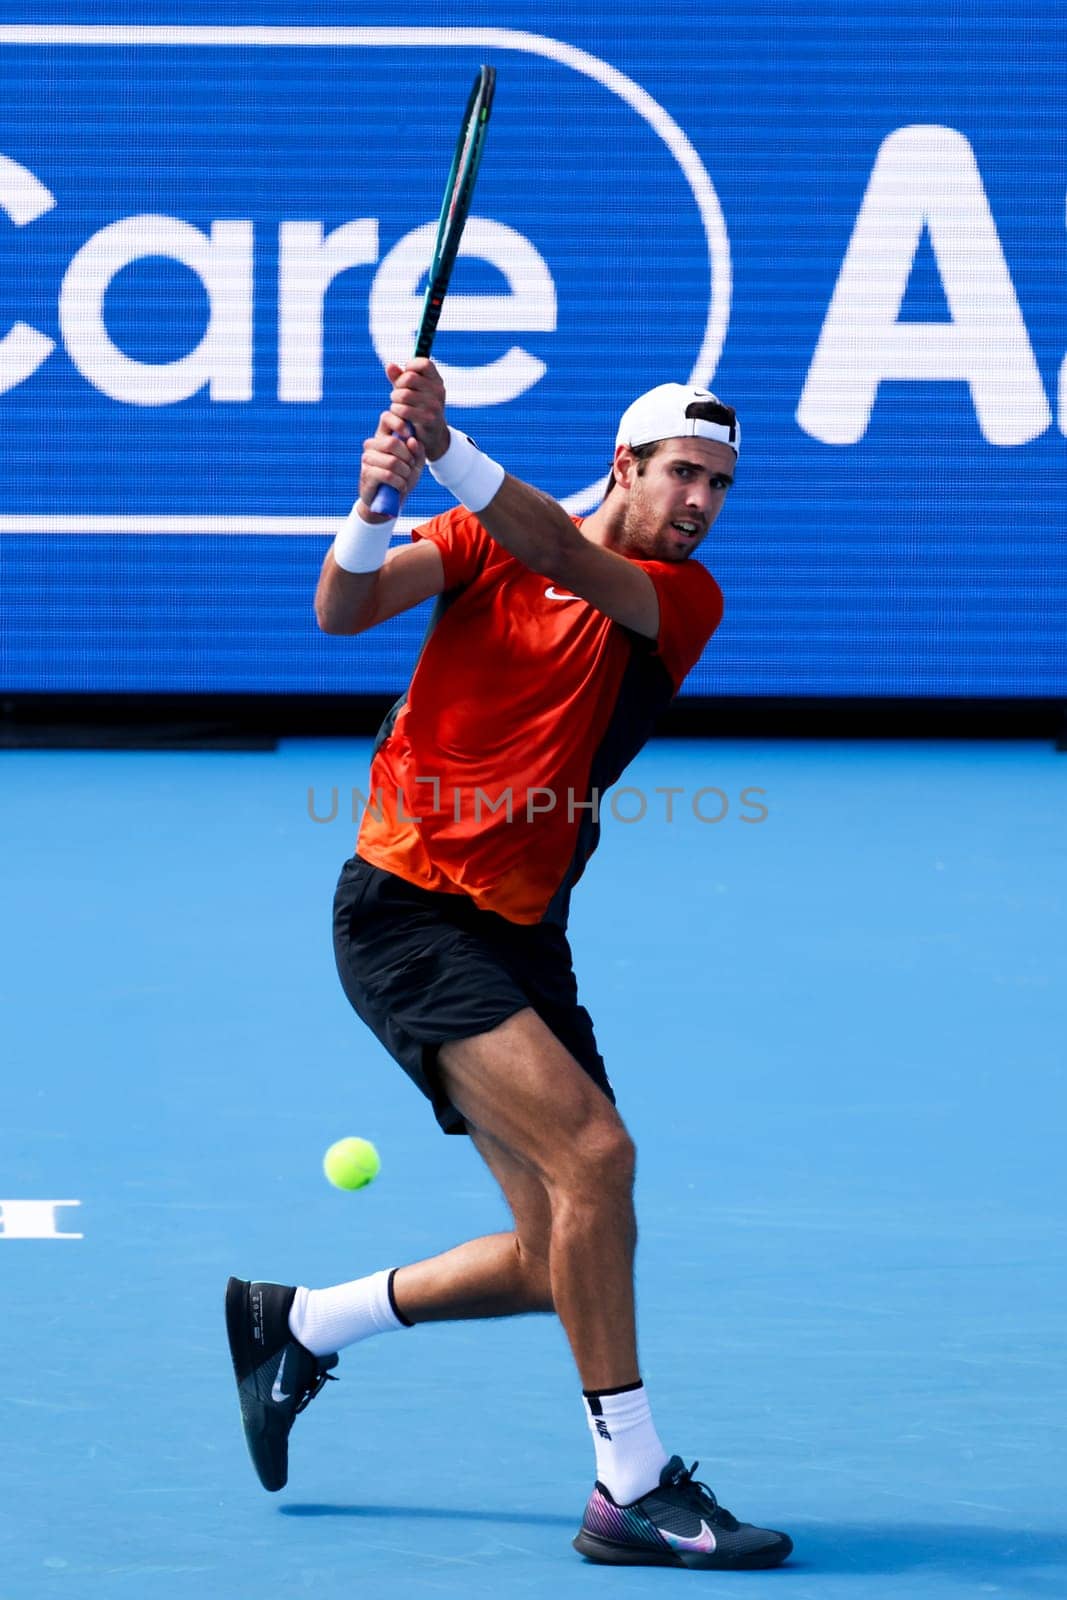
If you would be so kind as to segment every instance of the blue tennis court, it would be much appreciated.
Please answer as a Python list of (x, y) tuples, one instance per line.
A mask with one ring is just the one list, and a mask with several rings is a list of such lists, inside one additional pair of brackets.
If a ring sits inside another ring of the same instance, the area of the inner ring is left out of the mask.
[[(352, 843), (351, 790), (366, 785), (368, 741), (287, 741), (274, 753), (6, 753), (0, 759), (4, 871), (0, 1281), (3, 1285), (2, 1600), (186, 1600), (271, 1594), (644, 1595), (709, 1588), (806, 1600), (937, 1600), (993, 1594), (1051, 1600), (1066, 1593), (1063, 1131), (1067, 972), (1067, 762), (1047, 744), (656, 742), (632, 766), (600, 850), (575, 898), (572, 932), (580, 979), (639, 1157), (639, 1293), (644, 1371), (662, 1434), (739, 1515), (790, 1530), (797, 1554), (783, 1571), (732, 1575), (592, 1568), (571, 1550), (594, 1465), (576, 1381), (558, 1324), (546, 1319), (431, 1327), (360, 1345), (293, 1431), (289, 1489), (265, 1496), (246, 1459), (221, 1318), (227, 1274), (323, 1285), (430, 1253), (503, 1223), (503, 1204), (466, 1140), (441, 1138), (425, 1105), (348, 1010), (334, 972), (328, 922), (333, 884)], [(372, 1137), (384, 1156), (380, 1180), (357, 1196), (332, 1191), (319, 1169), (324, 1147), (348, 1132)], [(62, 1238), (24, 1237), (35, 1200)]]

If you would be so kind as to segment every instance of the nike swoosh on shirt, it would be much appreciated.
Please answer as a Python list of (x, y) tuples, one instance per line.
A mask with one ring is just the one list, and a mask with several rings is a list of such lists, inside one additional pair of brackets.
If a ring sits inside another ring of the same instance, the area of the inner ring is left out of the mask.
[(712, 1554), (718, 1546), (714, 1533), (702, 1518), (699, 1535), (686, 1537), (657, 1526), (657, 1530), (661, 1536), (672, 1548), (700, 1553)]
[(563, 593), (556, 591), (554, 587), (550, 585), (545, 591), (545, 596), (550, 599), (563, 601), (580, 599), (581, 597), (568, 593)]

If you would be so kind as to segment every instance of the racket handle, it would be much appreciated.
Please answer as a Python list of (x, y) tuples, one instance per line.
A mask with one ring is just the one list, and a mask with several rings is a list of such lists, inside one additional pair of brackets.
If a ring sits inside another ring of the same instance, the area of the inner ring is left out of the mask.
[(400, 506), (400, 497), (398, 492), (392, 485), (383, 484), (378, 489), (371, 504), (370, 509), (374, 513), (394, 518), (399, 514)]
[[(401, 503), (399, 493), (393, 486), (384, 484), (379, 487), (371, 504), (370, 509), (375, 513), (395, 518), (399, 513)], [(404, 424), (403, 437), (409, 438), (414, 437), (414, 431), (410, 426)]]

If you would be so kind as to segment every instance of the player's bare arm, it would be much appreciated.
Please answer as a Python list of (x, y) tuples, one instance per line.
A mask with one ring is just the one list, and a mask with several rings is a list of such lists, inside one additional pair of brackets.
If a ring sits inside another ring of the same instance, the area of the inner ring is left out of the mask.
[[(422, 542), (389, 550), (381, 567), (370, 572), (350, 572), (339, 566), (331, 549), (324, 559), (315, 597), (315, 613), (319, 628), (328, 633), (349, 635), (361, 633), (443, 591), (444, 572), (440, 554), (431, 542)], [(374, 436), (364, 442), (361, 464), (359, 497), (354, 514), (369, 527), (380, 526), (390, 520), (369, 509), (378, 487), (389, 482), (404, 500), (416, 483), (425, 463), (425, 451), (420, 439), (407, 433), (404, 420), (392, 411), (383, 412)], [(390, 377), (400, 377), (400, 367), (388, 368)]]
[[(626, 558), (586, 538), (554, 498), (507, 474), (494, 498), (476, 513), (489, 535), (524, 564), (567, 591), (581, 597), (620, 624), (646, 637), (655, 638), (659, 627), (659, 608), (655, 588), (645, 572)], [(443, 460), (452, 444), (445, 413), (445, 389), (439, 373), (429, 359), (421, 358), (411, 362), (395, 377), (389, 410), (415, 430), (424, 445), (426, 458), (432, 463)]]
[(488, 533), (522, 562), (551, 580), (560, 590), (580, 596), (615, 621), (644, 637), (656, 638), (659, 628), (659, 603), (653, 583), (644, 570), (625, 557), (599, 545), (584, 536), (556, 500), (530, 485), (508, 474), (494, 499), (477, 515)]
[(336, 635), (354, 635), (364, 632), (442, 592), (444, 585), (444, 569), (437, 546), (427, 541), (390, 550), (381, 569), (372, 574), (351, 574), (338, 567), (328, 552), (321, 572), (315, 599), (316, 620), (321, 631)]

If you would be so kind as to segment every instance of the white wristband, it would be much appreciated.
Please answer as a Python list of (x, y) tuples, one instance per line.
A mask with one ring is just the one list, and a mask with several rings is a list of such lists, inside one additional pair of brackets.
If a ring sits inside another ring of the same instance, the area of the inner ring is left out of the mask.
[(345, 571), (355, 574), (375, 572), (383, 566), (397, 519), (373, 524), (364, 521), (358, 514), (358, 501), (337, 534), (332, 547), (334, 562)]
[(506, 476), (505, 470), (500, 464), (484, 453), (464, 434), (450, 426), (450, 445), (443, 457), (429, 463), (431, 476), (472, 512), (477, 513), (484, 509), (497, 494)]

